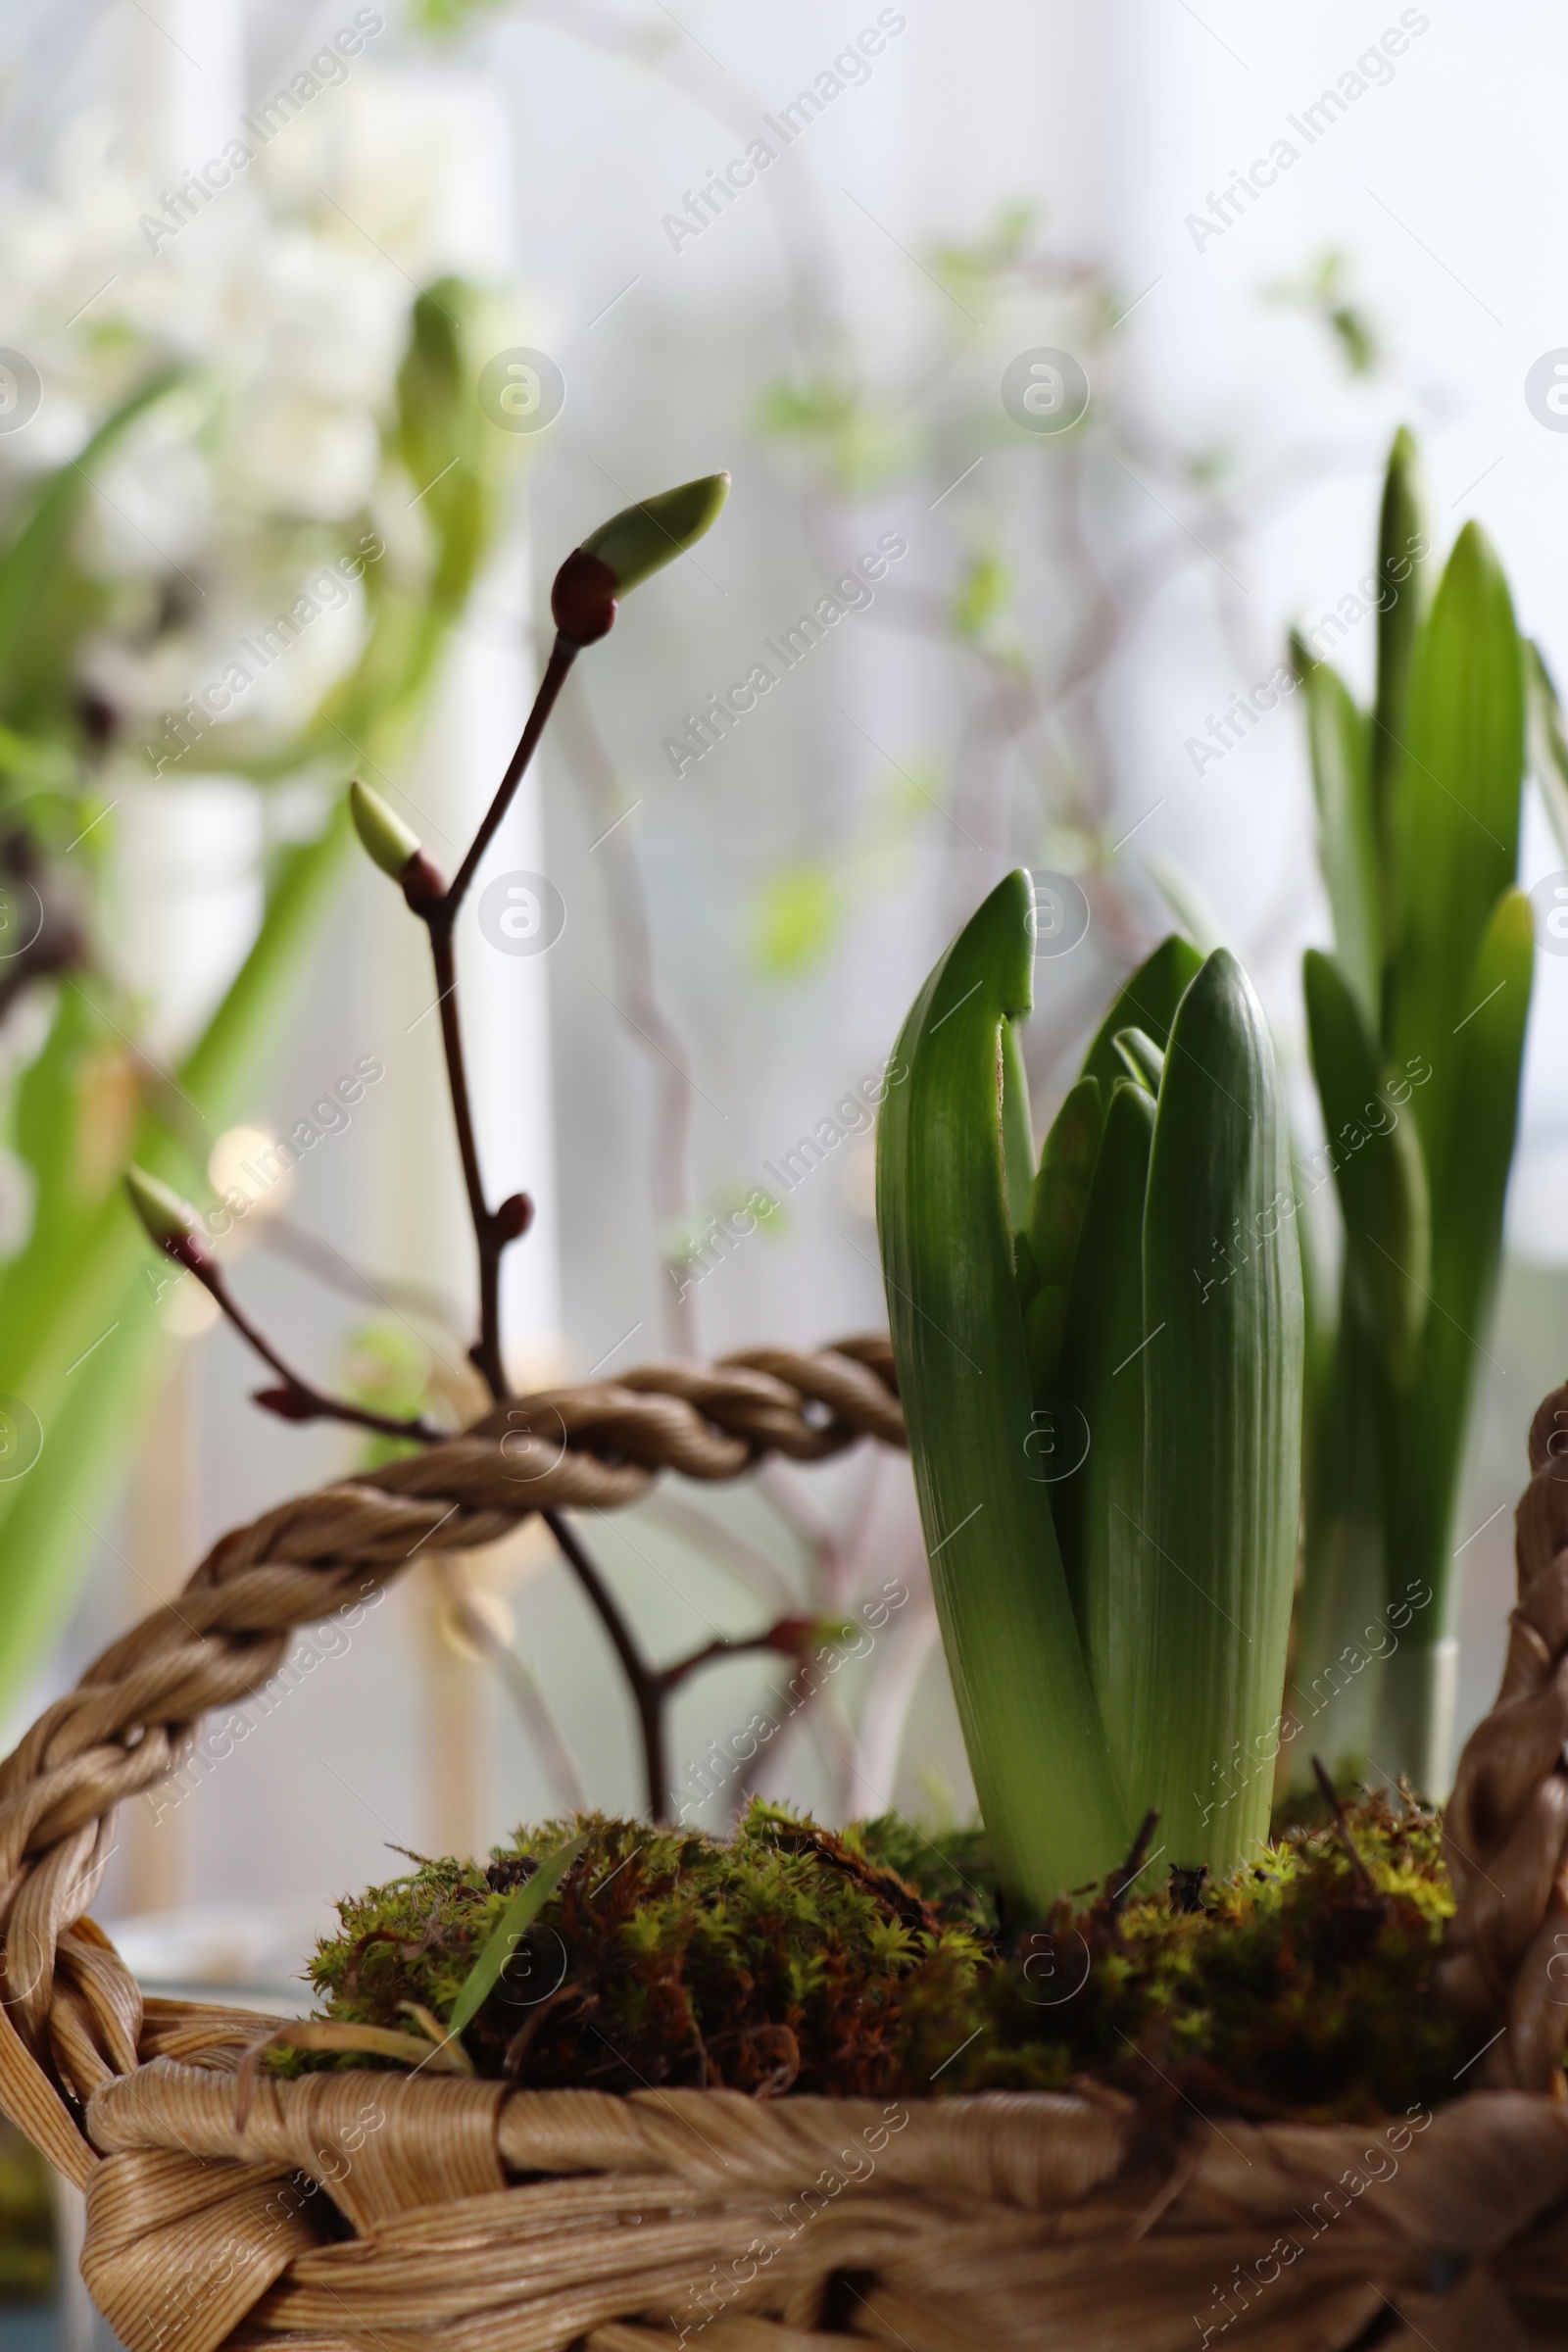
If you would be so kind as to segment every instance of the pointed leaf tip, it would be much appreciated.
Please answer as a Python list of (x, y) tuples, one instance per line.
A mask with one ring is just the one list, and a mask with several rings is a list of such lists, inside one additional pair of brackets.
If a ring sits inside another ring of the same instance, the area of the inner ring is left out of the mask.
[(392, 879), (400, 879), (412, 858), (420, 852), (421, 842), (380, 796), (357, 779), (349, 787), (350, 809), (358, 838), (374, 863)]
[(1505, 576), (1494, 547), (1484, 526), (1478, 519), (1472, 518), (1466, 522), (1455, 540), (1448, 564), (1457, 569), (1461, 577), (1468, 571), (1476, 577), (1494, 582), (1506, 590)]

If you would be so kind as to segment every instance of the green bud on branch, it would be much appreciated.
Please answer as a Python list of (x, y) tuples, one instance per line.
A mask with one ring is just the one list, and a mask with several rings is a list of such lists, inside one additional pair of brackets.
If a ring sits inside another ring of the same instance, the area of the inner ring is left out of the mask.
[(128, 1198), (150, 1240), (168, 1255), (194, 1272), (201, 1272), (209, 1263), (208, 1254), (199, 1237), (200, 1216), (193, 1206), (164, 1182), (133, 1165), (127, 1170), (124, 1181)]
[(683, 484), (616, 514), (591, 533), (561, 566), (552, 591), (552, 612), (561, 635), (579, 646), (597, 641), (612, 627), (617, 599), (690, 548), (708, 531), (728, 498), (730, 475), (722, 472)]
[(354, 826), (363, 846), (374, 863), (393, 880), (401, 880), (412, 859), (420, 854), (421, 842), (379, 795), (358, 779), (350, 784), (349, 801)]
[(619, 594), (627, 592), (679, 555), (688, 551), (712, 525), (728, 497), (730, 474), (726, 471), (688, 482), (617, 514), (582, 541), (581, 552), (598, 558), (614, 576)]

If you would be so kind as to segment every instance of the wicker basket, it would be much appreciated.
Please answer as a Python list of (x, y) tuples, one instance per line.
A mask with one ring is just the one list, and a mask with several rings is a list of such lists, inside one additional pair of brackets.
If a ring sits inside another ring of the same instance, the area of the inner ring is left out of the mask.
[(923, 2352), (1048, 2346), (1148, 2352), (1224, 2339), (1298, 2352), (1376, 2344), (1484, 2348), (1568, 2343), (1568, 2104), (1547, 2094), (1568, 2017), (1568, 1492), (1548, 1448), (1568, 1389), (1546, 1401), (1532, 1432), (1533, 1480), (1519, 1510), (1520, 1599), (1499, 1701), (1467, 1748), (1449, 1816), (1458, 1909), (1446, 1988), (1476, 2020), (1478, 2088), (1437, 2111), (1352, 2129), (1190, 2117), (1174, 2136), (1110, 2091), (899, 2101), (752, 2100), (730, 2091), (533, 2091), (447, 2077), (363, 2072), (262, 2082), (242, 2103), (237, 2068), (259, 2030), (254, 2014), (144, 1999), (86, 1910), (104, 1870), (116, 1803), (177, 1770), (205, 1709), (237, 1702), (274, 1671), (290, 1632), (374, 1591), (439, 1531), (442, 1551), (489, 1542), (540, 1505), (626, 1501), (663, 1465), (703, 1477), (734, 1477), (769, 1448), (812, 1459), (865, 1435), (902, 1442), (885, 1341), (801, 1357), (773, 1351), (712, 1368), (661, 1366), (611, 1385), (527, 1400), (427, 1454), (303, 1497), (222, 1540), (174, 1601), (111, 1648), (0, 1767), (6, 2004), (0, 2011), (0, 2103), (87, 2196), (85, 2279), (131, 2351), (409, 2352), (436, 2341), (476, 2352), (652, 2352), (672, 2342), (712, 2352), (802, 2352), (854, 2338)]

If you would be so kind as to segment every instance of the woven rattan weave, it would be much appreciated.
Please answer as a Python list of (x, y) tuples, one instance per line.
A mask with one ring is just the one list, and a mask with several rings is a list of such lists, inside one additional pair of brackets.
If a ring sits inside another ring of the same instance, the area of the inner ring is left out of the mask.
[(1550, 2091), (1568, 2017), (1568, 1478), (1552, 1447), (1568, 1421), (1568, 1388), (1545, 1401), (1531, 1433), (1532, 1481), (1519, 1511), (1520, 1598), (1499, 1700), (1466, 1748), (1447, 1821), (1458, 1912), (1445, 1968), (1447, 1992), (1476, 2022), (1475, 2088), (1444, 2108), (1356, 2128), (1191, 2117), (1174, 2134), (1108, 2090), (901, 2101), (750, 2100), (723, 2089), (608, 2095), (387, 2072), (319, 2074), (240, 2092), (239, 2060), (260, 2030), (255, 2015), (144, 1999), (87, 1912), (108, 1856), (115, 1806), (178, 1769), (205, 1710), (239, 1701), (274, 1672), (290, 1633), (377, 1589), (438, 1533), (442, 1551), (489, 1543), (540, 1506), (628, 1502), (664, 1467), (703, 1479), (736, 1477), (769, 1450), (813, 1460), (861, 1439), (904, 1440), (886, 1342), (865, 1340), (806, 1356), (768, 1350), (709, 1368), (679, 1364), (519, 1401), (425, 1454), (299, 1498), (223, 1539), (174, 1600), (108, 1650), (0, 1767), (0, 1917), (7, 1995), (0, 2011), (0, 2103), (87, 2196), (86, 2279), (131, 2352), (412, 2352), (438, 2342), (464, 2352), (807, 2351), (855, 2337), (914, 2352), (1054, 2346), (1079, 2352), (1154, 2352), (1222, 2340), (1285, 2352), (1338, 2352), (1372, 2343), (1458, 2352), (1568, 2343), (1568, 2105)]

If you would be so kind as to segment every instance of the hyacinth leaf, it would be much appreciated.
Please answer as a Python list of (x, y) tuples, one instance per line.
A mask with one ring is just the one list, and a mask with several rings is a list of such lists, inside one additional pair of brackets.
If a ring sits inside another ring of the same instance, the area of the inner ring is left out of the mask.
[(1144, 1223), (1144, 1484), (1135, 1585), (1126, 1604), (1137, 1633), (1136, 1690), (1125, 1790), (1134, 1815), (1155, 1804), (1172, 1863), (1228, 1872), (1268, 1833), (1272, 1776), (1261, 1770), (1230, 1784), (1223, 1760), (1266, 1736), (1279, 1715), (1295, 1579), (1299, 1484), (1303, 1313), (1285, 1104), (1267, 1023), (1250, 981), (1223, 949), (1210, 956), (1180, 1002), (1153, 1128)]
[(878, 1226), (894, 1348), (936, 1601), (966, 1747), (1003, 1886), (1016, 1918), (1040, 1917), (1060, 1892), (1104, 1874), (1125, 1854), (1128, 1826), (1084, 1661), (1045, 1485), (1029, 1450), (1035, 1429), (1003, 1157), (999, 1049), (1004, 1026), (1031, 1007), (1033, 886), (1021, 870), (999, 884), (935, 966), (906, 1019), (897, 1051), (909, 1076), (883, 1105), (878, 1132)]
[(1352, 991), (1363, 1024), (1375, 1037), (1381, 1033), (1383, 946), (1382, 891), (1371, 794), (1369, 726), (1337, 674), (1325, 663), (1315, 662), (1306, 670), (1303, 681), (1311, 772), (1317, 815), (1319, 855), (1329, 895), (1339, 965)]
[[(1568, 754), (1544, 666), (1519, 642), (1505, 583), (1483, 535), (1473, 524), (1460, 535), (1430, 605), (1431, 558), (1412, 438), (1401, 430), (1389, 455), (1376, 551), (1377, 681), (1365, 751), (1382, 962), (1375, 992), (1354, 944), (1364, 933), (1366, 844), (1354, 783), (1354, 712), (1319, 678), (1325, 711), (1310, 713), (1323, 857), (1340, 950), (1334, 963), (1306, 958), (1308, 1028), (1347, 1234), (1339, 1330), (1315, 1313), (1303, 1575), (1293, 1702), (1312, 1730), (1292, 1754), (1296, 1781), (1306, 1785), (1313, 1751), (1339, 1771), (1407, 1771), (1425, 1794), (1441, 1796), (1447, 1778), (1454, 1647), (1447, 1635), (1453, 1507), (1513, 1135), (1518, 1038), (1493, 1038), (1494, 1066), (1477, 1078), (1472, 1057), (1503, 1007), (1527, 1001), (1529, 952), (1505, 981), (1507, 924), (1492, 927), (1516, 866), (1526, 710), (1532, 758), (1568, 853)], [(1479, 1196), (1462, 1201), (1446, 1174), (1463, 1158)], [(1398, 1610), (1398, 1642), (1389, 1651), (1390, 1610)], [(1345, 753), (1335, 793), (1334, 738)]]
[[(1357, 1313), (1345, 1312), (1334, 1330), (1317, 1410), (1307, 1421), (1310, 1460), (1303, 1465), (1304, 1532), (1302, 1574), (1293, 1644), (1288, 1713), (1300, 1728), (1287, 1750), (1287, 1784), (1305, 1789), (1315, 1786), (1311, 1758), (1318, 1755), (1340, 1784), (1370, 1775), (1372, 1754), (1385, 1755), (1374, 1730), (1385, 1661), (1393, 1637), (1388, 1618), (1382, 1521), (1381, 1445), (1388, 1388), (1377, 1343)], [(1303, 1216), (1296, 1227), (1305, 1246), (1308, 1224)]]
[(1051, 1392), (1055, 1380), (1075, 1251), (1102, 1129), (1102, 1090), (1097, 1079), (1083, 1079), (1069, 1092), (1048, 1135), (1027, 1203), (1027, 1224), (1017, 1243), (1030, 1379), (1037, 1396)]
[(1525, 754), (1524, 668), (1507, 584), (1484, 534), (1473, 522), (1460, 534), (1417, 641), (1409, 680), (1405, 751), (1396, 773), (1395, 824), (1399, 890), (1391, 1059), (1399, 1064), (1424, 1055), (1434, 1074), (1414, 1099), (1429, 1173), (1444, 1165), (1456, 1094), (1455, 1029), (1474, 1002), (1466, 997), (1482, 940), (1500, 895), (1513, 881), (1517, 864), (1521, 786)]
[(1180, 1000), (1203, 962), (1202, 956), (1187, 938), (1172, 932), (1124, 984), (1099, 1029), (1083, 1064), (1083, 1075), (1097, 1077), (1106, 1089), (1126, 1073), (1126, 1066), (1116, 1050), (1115, 1039), (1119, 1031), (1135, 1027), (1143, 1030), (1162, 1053), (1166, 1049)]
[(1081, 1467), (1051, 1491), (1066, 1573), (1094, 1688), (1114, 1756), (1128, 1751), (1136, 1693), (1132, 1668), (1140, 1634), (1136, 1618), (1136, 1551), (1142, 1520), (1144, 1397), (1140, 1351), (1144, 1338), (1142, 1247), (1146, 1192), (1155, 1114), (1154, 1099), (1144, 1086), (1126, 1078), (1114, 1082), (1078, 1242), (1062, 1341), (1058, 1392), (1082, 1412), (1090, 1433), (1090, 1449)]
[(1377, 570), (1377, 681), (1370, 740), (1370, 766), (1373, 819), (1385, 888), (1383, 904), (1386, 924), (1393, 914), (1390, 800), (1405, 736), (1410, 670), (1424, 609), (1430, 544), (1425, 531), (1418, 453), (1410, 432), (1402, 426), (1395, 436), (1387, 468), (1380, 516)]
[(1338, 960), (1308, 950), (1302, 966), (1309, 1043), (1347, 1237), (1347, 1270), (1358, 1310), (1377, 1342), (1387, 1374), (1396, 1389), (1408, 1388), (1414, 1377), (1428, 1303), (1431, 1250), (1430, 1208), (1425, 1166), (1413, 1119), (1386, 1091), (1366, 1022)]
[(1065, 1281), (1069, 1278), (1084, 1205), (1100, 1146), (1102, 1118), (1101, 1086), (1097, 1080), (1085, 1077), (1070, 1090), (1049, 1131), (1027, 1203), (1027, 1231), (1036, 1263), (1044, 1279)]
[[(1468, 983), (1466, 1014), (1458, 1025), (1455, 1112), (1449, 1152), (1434, 1179), (1436, 1240), (1433, 1256), (1433, 1293), (1462, 1333), (1475, 1333), (1486, 1318), (1500, 1257), (1503, 1213), (1517, 1122), (1520, 1082), (1534, 973), (1534, 941), (1530, 901), (1514, 886), (1499, 896)], [(1464, 1348), (1472, 1376), (1480, 1353), (1473, 1339)], [(1428, 1342), (1439, 1345), (1434, 1324)]]
[(1028, 1081), (1023, 1059), (1017, 1022), (1008, 1020), (1002, 1029), (999, 1048), (1002, 1073), (1002, 1133), (1009, 1223), (1016, 1234), (1026, 1225), (1034, 1169), (1034, 1145)]
[(1144, 1030), (1133, 1027), (1118, 1032), (1112, 1043), (1127, 1074), (1157, 1099), (1163, 1069), (1163, 1054)]
[(1456, 1585), (1451, 1530), (1469, 1411), (1500, 1262), (1504, 1203), (1516, 1131), (1521, 1072), (1533, 979), (1534, 948), (1530, 901), (1511, 887), (1500, 896), (1466, 986), (1467, 1008), (1451, 1047), (1457, 1062), (1450, 1149), (1433, 1180), (1432, 1312), (1428, 1315), (1418, 1380), (1409, 1396), (1396, 1399), (1386, 1520), (1390, 1593), (1414, 1601), (1415, 1614), (1388, 1667), (1381, 1750), (1393, 1771), (1406, 1770), (1423, 1792), (1441, 1796), (1446, 1786), (1452, 1731), (1454, 1648), (1450, 1617)]
[(1048, 1396), (1057, 1384), (1069, 1295), (1065, 1282), (1052, 1282), (1039, 1285), (1026, 1304), (1023, 1315), (1026, 1359), (1031, 1390), (1036, 1398)]

